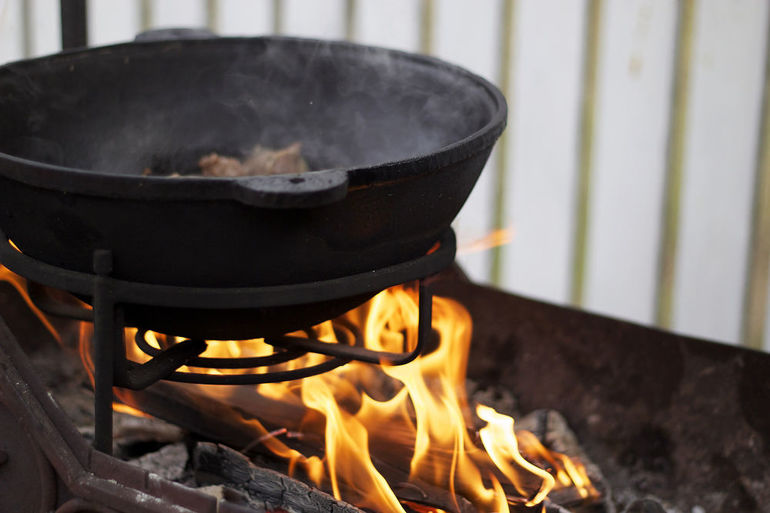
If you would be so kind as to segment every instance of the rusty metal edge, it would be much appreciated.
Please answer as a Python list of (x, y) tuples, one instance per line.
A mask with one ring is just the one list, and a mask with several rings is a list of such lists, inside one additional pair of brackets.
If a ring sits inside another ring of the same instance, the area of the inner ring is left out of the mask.
[(163, 479), (153, 473), (91, 449), (39, 380), (29, 361), (5, 323), (0, 316), (0, 389), (6, 406), (18, 418), (19, 422), (36, 442), (66, 487), (77, 497), (126, 513), (224, 513), (253, 513), (254, 509), (221, 500), (188, 487)]

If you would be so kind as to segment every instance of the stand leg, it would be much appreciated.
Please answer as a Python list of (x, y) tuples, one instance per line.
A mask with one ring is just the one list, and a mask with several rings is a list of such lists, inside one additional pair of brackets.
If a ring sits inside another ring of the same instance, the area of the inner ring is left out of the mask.
[(116, 322), (116, 308), (111, 290), (108, 276), (111, 271), (112, 263), (111, 252), (104, 250), (99, 250), (94, 253), (94, 270), (97, 275), (95, 282), (93, 310), (94, 314), (94, 385), (95, 399), (94, 403), (95, 417), (95, 431), (94, 448), (107, 454), (112, 454), (112, 411), (114, 372), (114, 361), (115, 339), (117, 327)]

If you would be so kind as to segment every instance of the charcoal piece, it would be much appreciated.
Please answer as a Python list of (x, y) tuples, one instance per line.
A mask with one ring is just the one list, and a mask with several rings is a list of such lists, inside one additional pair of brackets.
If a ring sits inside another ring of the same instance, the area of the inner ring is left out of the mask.
[(529, 431), (536, 435), (543, 445), (550, 449), (567, 455), (571, 457), (577, 457), (588, 462), (585, 452), (580, 446), (576, 436), (572, 431), (563, 416), (557, 410), (534, 410), (516, 421), (516, 429)]
[(210, 443), (198, 443), (193, 452), (193, 463), (196, 479), (200, 485), (226, 484), (246, 492), (251, 498), (264, 503), (267, 510), (283, 509), (292, 512), (323, 513), (363, 513), (358, 508), (338, 500), (323, 492), (294, 479), (274, 471), (255, 466), (243, 455), (224, 446)]
[(630, 504), (624, 511), (623, 513), (666, 513), (666, 511), (660, 503), (652, 499), (639, 499)]
[[(611, 492), (608, 483), (600, 469), (588, 456), (579, 443), (576, 436), (561, 413), (554, 410), (535, 410), (518, 420), (515, 425), (517, 430), (527, 430), (534, 434), (546, 448), (563, 454), (582, 463), (591, 482), (599, 493), (603, 502), (607, 504), (611, 503)], [(584, 502), (576, 493), (575, 489), (569, 488), (561, 490), (553, 490), (549, 496), (554, 502), (571, 507), (574, 507)]]

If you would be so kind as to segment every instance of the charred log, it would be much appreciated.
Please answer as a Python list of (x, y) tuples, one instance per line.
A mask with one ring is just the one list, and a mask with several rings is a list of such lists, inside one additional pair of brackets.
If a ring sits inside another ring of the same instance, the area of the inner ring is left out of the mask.
[(327, 494), (302, 482), (277, 472), (255, 466), (243, 455), (222, 445), (217, 445), (210, 443), (198, 443), (193, 451), (193, 466), (198, 485), (230, 484), (245, 492), (255, 501), (264, 503), (267, 510), (272, 511), (279, 509), (312, 513), (363, 513), (360, 509), (338, 500)]

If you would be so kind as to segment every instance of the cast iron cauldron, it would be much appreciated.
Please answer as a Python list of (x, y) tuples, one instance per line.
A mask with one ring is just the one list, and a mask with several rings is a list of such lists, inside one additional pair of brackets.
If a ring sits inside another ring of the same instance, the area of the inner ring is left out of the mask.
[[(25, 254), (65, 268), (91, 272), (93, 250), (106, 247), (114, 252), (114, 277), (149, 283), (204, 286), (257, 286), (316, 281), (369, 270), (423, 255), (460, 210), (505, 123), (506, 103), (498, 90), (483, 79), (436, 59), (350, 44), (285, 38), (216, 39), (133, 43), (61, 54), (0, 66), (0, 222), (4, 231)], [(157, 173), (194, 173), (199, 156), (212, 152), (240, 155), (256, 144), (279, 147), (300, 140), (313, 174), (229, 179), (141, 176), (147, 166)]]
[[(0, 227), (27, 256), (71, 270), (91, 272), (94, 249), (112, 250), (114, 278), (145, 283), (206, 287), (254, 287), (326, 280), (396, 264), (424, 255), (450, 223), (464, 203), (506, 122), (506, 103), (499, 90), (478, 76), (433, 58), (339, 42), (272, 37), (138, 42), (71, 52), (0, 66)], [(297, 175), (234, 178), (168, 177), (172, 173), (195, 175), (199, 157), (214, 151), (228, 155), (244, 155), (256, 144), (280, 148), (299, 140), (303, 153), (313, 172)], [(142, 176), (148, 166), (154, 176)]]

